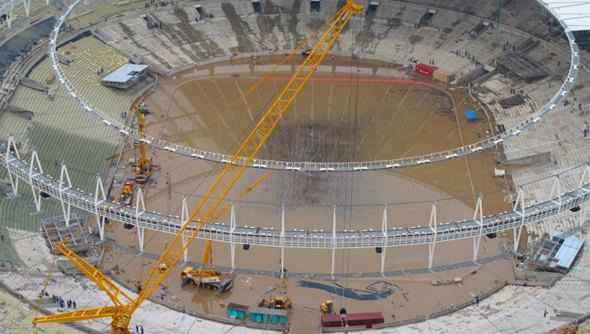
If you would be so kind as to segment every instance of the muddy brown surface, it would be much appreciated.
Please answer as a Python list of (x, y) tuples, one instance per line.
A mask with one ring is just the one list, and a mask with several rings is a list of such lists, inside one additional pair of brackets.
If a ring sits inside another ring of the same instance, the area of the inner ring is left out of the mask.
[[(335, 205), (337, 229), (381, 229), (384, 207), (388, 208), (389, 227), (427, 225), (432, 203), (437, 202), (439, 223), (472, 217), (476, 196), (483, 195), (485, 215), (508, 209), (504, 197), (509, 181), (493, 177), (496, 151), (471, 155), (466, 158), (401, 170), (352, 173), (302, 173), (294, 171), (274, 171), (263, 184), (242, 198), (239, 193), (249, 184), (263, 175), (265, 171), (250, 169), (227, 199), (236, 206), (237, 224), (280, 229), (282, 204), (285, 208), (286, 228), (332, 230), (332, 212)], [(333, 76), (323, 74), (314, 79), (273, 136), (262, 156), (275, 159), (338, 161), (392, 158), (432, 152), (471, 143), (484, 136), (493, 124), (493, 119), (468, 124), (461, 114), (466, 107), (479, 107), (462, 91), (389, 78)], [(477, 267), (469, 266), (421, 275), (411, 274), (380, 278), (352, 277), (320, 282), (364, 291), (375, 286), (396, 286), (392, 294), (380, 300), (361, 301), (315, 289), (298, 286), (303, 273), (324, 273), (331, 272), (331, 250), (286, 249), (285, 266), (291, 275), (285, 282), (267, 275), (280, 270), (280, 249), (253, 247), (246, 251), (238, 245), (236, 249), (236, 269), (249, 269), (248, 273), (238, 270), (233, 291), (221, 296), (209, 291), (180, 287), (179, 272), (172, 274), (154, 299), (177, 309), (218, 319), (225, 319), (225, 304), (232, 302), (253, 306), (265, 295), (287, 292), (296, 305), (289, 315), (293, 333), (317, 332), (319, 324), (319, 304), (326, 299), (334, 300), (336, 308), (346, 307), (348, 311), (383, 311), (388, 322), (410, 319), (440, 311), (471, 300), (474, 296), (494, 289), (513, 277), (511, 260), (501, 259)], [(221, 77), (162, 79), (160, 87), (147, 101), (152, 113), (148, 118), (148, 133), (200, 148), (230, 153), (253, 125), (276, 90), (286, 81), (284, 75), (277, 75), (262, 82), (256, 90), (248, 90), (259, 77), (241, 76)], [(179, 215), (182, 197), (186, 197), (191, 208), (209, 187), (220, 168), (220, 164), (186, 159), (167, 152), (153, 152), (153, 159), (160, 169), (145, 189), (147, 209)], [(146, 231), (144, 256), (137, 256), (137, 238), (135, 229), (127, 230), (118, 224), (110, 224), (106, 234), (120, 246), (107, 252), (102, 267), (131, 288), (145, 278), (152, 257), (161, 252), (170, 236)], [(380, 271), (381, 256), (373, 248), (336, 251), (335, 273), (375, 273)], [(385, 272), (406, 271), (428, 267), (428, 246), (387, 249)], [(434, 267), (469, 261), (472, 257), (472, 240), (437, 245)], [(483, 238), (479, 257), (490, 258), (502, 253), (510, 247), (507, 235), (493, 239)], [(214, 243), (213, 264), (222, 267), (231, 267), (229, 244)], [(189, 249), (189, 262), (199, 263), (204, 243), (197, 239)], [(432, 279), (449, 280), (461, 276), (464, 283), (433, 287)], [(131, 175), (131, 167), (123, 165), (116, 173), (122, 178)], [(127, 152), (122, 162), (133, 157), (134, 152)]]
[[(477, 137), (462, 137), (456, 126), (463, 121), (463, 109), (475, 106), (474, 102), (465, 98), (463, 91), (449, 91), (441, 86), (419, 80), (350, 75), (331, 75), (319, 74), (312, 79), (286, 114), (261, 153), (260, 158), (295, 161), (353, 161), (382, 160), (413, 156), (457, 147), (462, 141), (466, 144), (472, 143)], [(206, 150), (230, 154), (235, 151), (288, 80), (288, 74), (257, 76), (242, 74), (230, 76), (214, 76), (191, 80), (182, 75), (175, 79), (162, 79), (157, 92), (148, 99), (147, 104), (157, 116), (149, 122), (147, 132), (170, 140)], [(479, 123), (461, 124), (483, 136), (487, 129), (485, 120)]]
[[(225, 307), (230, 301), (254, 307), (264, 297), (286, 293), (293, 300), (294, 308), (289, 314), (292, 333), (319, 333), (319, 303), (328, 299), (333, 301), (337, 309), (344, 307), (350, 312), (382, 311), (387, 322), (406, 320), (448, 309), (452, 305), (456, 305), (473, 300), (474, 296), (483, 294), (502, 285), (513, 277), (511, 260), (498, 260), (478, 267), (469, 267), (426, 274), (376, 278), (338, 278), (334, 280), (317, 280), (313, 278), (288, 277), (285, 281), (263, 275), (237, 273), (232, 291), (222, 295), (208, 290), (191, 287), (180, 287), (180, 267), (165, 281), (162, 288), (153, 296), (153, 300), (188, 313), (206, 316), (222, 322), (225, 318)], [(139, 282), (147, 277), (147, 271), (153, 260), (137, 255), (137, 246), (131, 246), (135, 240), (135, 231), (124, 231), (118, 228), (115, 233), (119, 243), (124, 244), (129, 241), (130, 248), (125, 251), (107, 252), (101, 267), (130, 288), (135, 288)], [(371, 291), (374, 286), (386, 286), (393, 289), (393, 293), (381, 300), (360, 301), (320, 290), (298, 286), (302, 280), (356, 289), (360, 293)], [(329, 270), (330, 251), (306, 250), (287, 250), (286, 262), (289, 270)], [(337, 252), (337, 271), (347, 271), (353, 268), (374, 272), (379, 270), (379, 255), (372, 249)], [(427, 266), (427, 247), (388, 249), (387, 270), (399, 269), (423, 268)], [(245, 266), (264, 266), (268, 269), (278, 271), (279, 250), (273, 250), (257, 247), (245, 251), (237, 247), (238, 264)], [(466, 241), (439, 245), (434, 266), (464, 260), (470, 256), (471, 239)], [(154, 233), (146, 232), (146, 252), (157, 252), (168, 239)], [(480, 257), (485, 258), (498, 253), (502, 239), (483, 239)], [(227, 264), (228, 245), (215, 245), (216, 263)], [(198, 240), (190, 249), (191, 261), (198, 261), (200, 251), (204, 244)], [(462, 283), (433, 287), (432, 280), (450, 280), (461, 277)]]

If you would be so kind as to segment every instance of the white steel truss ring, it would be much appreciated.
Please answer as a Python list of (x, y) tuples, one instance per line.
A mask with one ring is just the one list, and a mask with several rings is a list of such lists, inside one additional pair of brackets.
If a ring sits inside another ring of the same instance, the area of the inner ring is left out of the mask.
[[(486, 234), (518, 229), (524, 226), (540, 224), (547, 218), (558, 215), (566, 210), (578, 208), (590, 199), (590, 165), (581, 165), (565, 171), (561, 171), (560, 178), (574, 171), (581, 171), (579, 188), (563, 193), (552, 193), (553, 198), (533, 204), (525, 208), (516, 206), (512, 211), (486, 217), (475, 214), (472, 219), (436, 224), (435, 230), (430, 226), (421, 226), (406, 228), (385, 227), (381, 230), (364, 230), (352, 231), (344, 230), (321, 232), (312, 231), (286, 230), (276, 231), (269, 228), (240, 226), (218, 222), (206, 224), (198, 235), (200, 239), (232, 244), (244, 244), (280, 248), (349, 249), (382, 247), (386, 248), (419, 245), (432, 245), (436, 243), (479, 238)], [(43, 172), (33, 163), (21, 159), (11, 137), (5, 152), (0, 153), (0, 167), (5, 168), (9, 174), (14, 191), (19, 190), (14, 185), (20, 181), (30, 185), (32, 189), (92, 215), (96, 215), (114, 221), (134, 225), (139, 228), (171, 234), (176, 234), (181, 225), (181, 217), (163, 214), (106, 200), (97, 200), (96, 194), (87, 193), (73, 186), (63, 187), (62, 182)], [(193, 231), (189, 228), (186, 236)]]
[[(509, 138), (520, 134), (539, 122), (546, 114), (555, 110), (558, 105), (575, 85), (580, 62), (579, 50), (575, 40), (573, 32), (563, 20), (559, 21), (564, 29), (570, 48), (570, 66), (565, 79), (560, 88), (542, 108), (514, 127), (509, 129), (502, 133), (471, 144), (448, 150), (418, 156), (388, 160), (381, 160), (361, 162), (321, 162), (299, 161), (283, 161), (263, 159), (255, 159), (250, 162), (246, 158), (242, 157), (235, 159), (230, 155), (202, 150), (169, 142), (162, 139), (147, 135), (143, 137), (136, 130), (109, 116), (88, 103), (75, 89), (62, 70), (57, 53), (59, 33), (64, 23), (73, 10), (82, 0), (76, 0), (67, 9), (57, 22), (50, 36), (49, 51), (53, 69), (59, 81), (64, 87), (70, 96), (77, 100), (82, 109), (96, 117), (100, 118), (105, 125), (117, 131), (122, 135), (147, 144), (157, 149), (163, 150), (194, 159), (200, 159), (223, 163), (229, 163), (257, 168), (268, 169), (313, 172), (348, 172), (389, 169), (410, 167), (458, 158), (492, 148)], [(556, 13), (541, 0), (536, 0), (556, 18)]]

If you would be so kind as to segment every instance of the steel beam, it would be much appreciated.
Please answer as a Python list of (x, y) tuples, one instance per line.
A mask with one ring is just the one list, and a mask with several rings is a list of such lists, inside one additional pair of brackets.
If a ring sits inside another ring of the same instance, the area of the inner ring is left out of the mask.
[(432, 206), (429, 222), (429, 227), (432, 234), (432, 239), (428, 246), (429, 247), (428, 268), (430, 271), (432, 268), (436, 249), (437, 235), (438, 228), (437, 211), (437, 207), (436, 203), (433, 203)]
[(64, 191), (72, 189), (72, 183), (66, 165), (62, 162), (61, 166), (59, 186), (59, 199), (66, 226), (69, 227), (71, 212), (71, 205), (69, 202), (65, 202), (63, 197)]
[(43, 174), (43, 169), (39, 159), (37, 151), (33, 150), (31, 158), (29, 168), (29, 175), (28, 175), (34, 202), (35, 206), (37, 212), (40, 212), (41, 208), (41, 190), (33, 186), (33, 178), (42, 174)]
[[(387, 230), (388, 232), (388, 209), (386, 205), (383, 210), (382, 225), (381, 230), (383, 234), (384, 242), (384, 244), (387, 244), (388, 235)], [(385, 270), (386, 256), (386, 252), (387, 248), (383, 247), (381, 250), (381, 260), (380, 271), (383, 276)]]
[[(186, 199), (186, 197), (183, 197), (181, 207), (181, 222), (184, 224), (189, 218), (189, 211)], [(182, 241), (183, 253), (183, 259), (186, 264), (188, 261), (188, 249), (186, 246), (186, 240), (185, 242), (186, 237), (184, 233), (181, 236)]]
[(478, 196), (476, 203), (476, 207), (473, 216), (473, 220), (477, 223), (478, 227), (477, 230), (477, 234), (473, 238), (473, 262), (477, 262), (480, 248), (480, 245), (483, 234), (484, 223), (483, 218), (483, 206), (482, 197)]
[(145, 233), (145, 229), (140, 222), (141, 217), (146, 211), (144, 197), (142, 188), (138, 188), (137, 192), (136, 201), (135, 224), (137, 232), (138, 241), (139, 249), (140, 253), (143, 253), (144, 249)]

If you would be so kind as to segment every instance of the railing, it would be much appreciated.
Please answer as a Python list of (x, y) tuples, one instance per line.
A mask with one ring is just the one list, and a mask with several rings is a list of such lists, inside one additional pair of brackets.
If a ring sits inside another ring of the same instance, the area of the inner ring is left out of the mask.
[[(557, 181), (566, 174), (580, 171), (580, 185), (578, 189), (560, 194), (552, 194), (553, 198), (530, 206), (517, 208), (513, 211), (487, 217), (480, 216), (470, 220), (455, 221), (426, 227), (392, 228), (374, 231), (369, 230), (325, 232), (288, 230), (283, 233), (267, 228), (238, 226), (221, 222), (205, 225), (198, 237), (224, 243), (243, 244), (282, 248), (306, 248), (339, 249), (386, 247), (398, 247), (416, 245), (430, 245), (434, 243), (476, 238), (481, 238), (482, 235), (510, 230), (516, 230), (524, 226), (541, 223), (544, 219), (581, 206), (590, 199), (590, 165), (582, 165), (553, 176)], [(71, 206), (92, 214), (96, 214), (107, 219), (137, 226), (139, 228), (174, 234), (178, 231), (181, 225), (181, 217), (162, 214), (99, 199), (98, 186), (96, 194), (86, 193), (72, 186), (68, 178), (66, 183), (63, 170), (60, 180), (56, 180), (43, 172), (35, 151), (32, 155), (31, 163), (20, 159), (13, 141), (9, 141), (6, 152), (0, 154), (0, 165), (9, 172), (15, 193), (18, 188), (18, 179), (30, 185), (38, 200), (43, 197), (49, 196), (58, 200), (64, 205)]]
[[(231, 155), (207, 151), (180, 145), (155, 137), (147, 135), (143, 137), (136, 130), (109, 116), (87, 102), (76, 91), (65, 75), (60, 65), (57, 50), (60, 29), (74, 8), (79, 4), (81, 0), (77, 0), (69, 6), (65, 12), (59, 19), (50, 37), (49, 55), (52, 61), (52, 66), (58, 80), (64, 87), (71, 97), (78, 101), (83, 110), (102, 120), (105, 125), (114, 129), (123, 135), (145, 143), (153, 147), (194, 159), (202, 159), (222, 163), (228, 163), (266, 169), (304, 171), (343, 172), (390, 169), (410, 167), (458, 158), (492, 148), (511, 137), (519, 135), (540, 121), (546, 114), (555, 110), (558, 105), (575, 85), (580, 59), (578, 47), (575, 41), (573, 33), (568, 28), (566, 22), (560, 21), (565, 31), (571, 52), (570, 67), (565, 79), (560, 88), (541, 110), (533, 114), (524, 121), (500, 134), (495, 135), (474, 143), (448, 150), (416, 156), (395, 159), (357, 162), (322, 162), (300, 161), (287, 161), (260, 159), (254, 159), (249, 163), (247, 159), (243, 157), (233, 160)], [(537, 2), (544, 6), (542, 1)]]

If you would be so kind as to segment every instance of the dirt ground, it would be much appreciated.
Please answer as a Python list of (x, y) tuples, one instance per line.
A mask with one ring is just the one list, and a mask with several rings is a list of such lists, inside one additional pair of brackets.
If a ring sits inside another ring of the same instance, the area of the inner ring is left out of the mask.
[[(427, 247), (409, 247), (388, 250), (387, 270), (401, 270), (409, 273), (388, 277), (338, 277), (334, 280), (318, 279), (310, 275), (292, 275), (284, 281), (264, 274), (246, 273), (237, 271), (232, 291), (222, 295), (207, 290), (180, 286), (180, 267), (163, 283), (164, 288), (154, 295), (153, 300), (182, 311), (223, 321), (225, 317), (225, 306), (231, 302), (247, 305), (253, 307), (264, 297), (286, 293), (293, 300), (294, 308), (289, 314), (292, 333), (316, 333), (319, 328), (319, 304), (326, 299), (333, 300), (337, 309), (344, 307), (350, 312), (382, 311), (387, 322), (402, 321), (445, 310), (452, 305), (458, 305), (472, 300), (475, 296), (484, 294), (513, 279), (512, 260), (500, 259), (478, 266), (469, 266), (429, 273), (417, 274), (410, 273), (412, 268), (427, 268)], [(119, 225), (111, 225), (109, 235), (117, 234), (117, 250), (107, 252), (102, 264), (102, 269), (133, 290), (147, 275), (147, 271), (158, 251), (163, 247), (168, 238), (146, 230), (146, 247), (143, 256), (138, 256), (135, 241), (135, 230), (125, 230)], [(286, 264), (289, 270), (326, 271), (329, 267), (330, 250), (287, 250)], [(337, 271), (351, 271), (361, 263), (365, 263), (364, 270), (370, 272), (378, 271), (380, 256), (373, 249), (342, 251), (337, 253)], [(264, 269), (278, 271), (279, 250), (252, 247), (248, 252), (237, 246), (237, 262), (246, 268), (264, 265)], [(435, 266), (467, 260), (470, 256), (471, 239), (460, 242), (438, 245)], [(389, 288), (391, 292), (375, 300), (358, 300), (322, 290), (300, 286), (304, 280), (331, 286), (339, 286), (352, 289), (359, 294), (371, 294), (375, 292), (386, 292)], [(500, 253), (502, 248), (510, 246), (504, 238), (486, 239), (482, 241), (481, 258), (485, 259)], [(190, 248), (190, 261), (197, 261), (204, 242), (196, 241)], [(214, 248), (215, 259), (227, 258), (228, 246), (216, 244)], [(432, 286), (432, 280), (451, 280), (458, 277), (463, 278), (463, 283), (440, 286)]]
[[(488, 134), (494, 123), (462, 90), (448, 90), (441, 86), (423, 83), (414, 78), (388, 78), (323, 74), (315, 77), (279, 127), (261, 156), (273, 159), (328, 161), (353, 161), (404, 157), (447, 149), (474, 142)], [(296, 305), (289, 318), (295, 333), (316, 332), (319, 326), (318, 306), (325, 298), (334, 300), (337, 308), (345, 307), (350, 311), (383, 311), (388, 322), (410, 319), (447, 309), (451, 305), (461, 304), (512, 279), (512, 261), (501, 258), (482, 265), (472, 274), (473, 267), (463, 267), (418, 275), (404, 272), (428, 267), (428, 247), (395, 248), (387, 250), (385, 272), (403, 272), (392, 277), (340, 277), (335, 281), (314, 280), (313, 273), (330, 273), (331, 250), (286, 249), (285, 264), (291, 276), (284, 282), (268, 275), (280, 271), (280, 249), (255, 247), (245, 250), (238, 246), (236, 252), (237, 277), (232, 291), (222, 296), (209, 292), (180, 287), (179, 273), (175, 273), (165, 282), (166, 290), (155, 299), (178, 309), (219, 319), (224, 319), (224, 307), (228, 301), (253, 306), (266, 294), (288, 292)], [(437, 202), (439, 223), (472, 216), (476, 196), (484, 196), (484, 215), (506, 210), (505, 193), (510, 181), (492, 176), (497, 152), (472, 154), (466, 158), (403, 170), (354, 173), (302, 173), (294, 171), (273, 171), (269, 179), (241, 200), (235, 191), (228, 198), (236, 206), (237, 224), (280, 228), (280, 205), (286, 206), (286, 228), (332, 230), (332, 207), (336, 205), (337, 229), (380, 229), (384, 207), (388, 208), (389, 227), (427, 225), (432, 203)], [(196, 79), (181, 75), (160, 80), (160, 86), (147, 102), (150, 112), (147, 133), (204, 149), (230, 153), (253, 126), (276, 90), (285, 82), (285, 74), (276, 74), (260, 83), (257, 90), (248, 90), (260, 76), (219, 76)], [(153, 152), (153, 158), (160, 170), (145, 189), (147, 209), (179, 215), (182, 198), (186, 196), (191, 207), (207, 189), (220, 166), (212, 162), (188, 160), (167, 152)], [(133, 289), (144, 278), (149, 263), (163, 248), (169, 236), (146, 231), (144, 256), (137, 256), (136, 229), (127, 230), (118, 224), (110, 224), (106, 235), (119, 245), (107, 252), (102, 268)], [(336, 252), (335, 273), (378, 273), (382, 257), (372, 248)], [(393, 293), (377, 300), (363, 301), (299, 285), (306, 275), (312, 282), (374, 292), (374, 286), (389, 286)], [(469, 261), (472, 256), (472, 240), (437, 245), (434, 267)], [(493, 239), (483, 238), (479, 258), (491, 258), (509, 249), (508, 237), (503, 236)], [(214, 265), (227, 268), (230, 264), (229, 245), (214, 243)], [(189, 262), (199, 263), (203, 242), (196, 240), (189, 250)], [(243, 188), (266, 172), (252, 169), (247, 171), (238, 188)], [(476, 108), (483, 119), (473, 123), (467, 122), (461, 113), (467, 108)], [(463, 284), (433, 287), (432, 279), (448, 280), (463, 276)], [(123, 165), (117, 172), (119, 180), (131, 174), (131, 167)], [(133, 157), (134, 152), (126, 152), (123, 162)]]
[[(261, 157), (282, 160), (331, 161), (356, 161), (398, 158), (439, 151), (474, 142), (488, 135), (494, 124), (483, 111), (462, 89), (449, 90), (444, 87), (410, 77), (396, 78), (323, 74), (314, 77), (274, 133)], [(366, 205), (370, 206), (434, 200), (450, 201), (454, 198), (473, 208), (477, 196), (484, 197), (484, 212), (488, 214), (505, 210), (505, 189), (509, 187), (509, 180), (493, 177), (493, 171), (498, 152), (488, 151), (462, 159), (402, 170), (369, 173), (370, 178), (344, 174), (330, 175), (277, 172), (263, 185), (270, 196), (259, 197), (250, 193), (245, 201), (261, 204), (296, 206)], [(146, 101), (152, 113), (148, 118), (147, 133), (204, 149), (231, 154), (251, 129), (270, 100), (286, 78), (285, 74), (217, 76), (195, 79), (189, 73), (161, 79), (159, 89)], [(179, 212), (178, 194), (198, 194), (204, 190), (208, 177), (219, 166), (202, 163), (191, 164), (190, 171), (182, 158), (178, 163), (166, 154), (157, 152), (156, 164), (168, 164), (162, 171), (158, 186), (148, 188), (148, 198), (154, 202), (152, 206), (168, 212)], [(407, 178), (445, 194), (437, 197), (419, 196), (413, 198), (407, 194), (397, 200), (395, 190), (363, 192), (349, 196), (351, 184), (357, 179), (361, 182), (390, 183), (391, 176)], [(468, 123), (461, 113), (469, 107), (478, 111), (481, 121)], [(244, 181), (244, 185), (261, 175), (256, 171), (250, 171)], [(268, 191), (268, 188), (278, 188), (282, 191)]]
[[(312, 78), (273, 134), (260, 157), (279, 160), (302, 161), (358, 161), (391, 159), (429, 153), (456, 147), (462, 142), (470, 144), (478, 137), (464, 136), (458, 129), (458, 124), (463, 121), (462, 110), (476, 106), (467, 98), (462, 90), (448, 91), (442, 86), (419, 80), (350, 75), (329, 75), (321, 74)], [(231, 154), (251, 130), (274, 97), (288, 79), (288, 74), (278, 74), (262, 76), (239, 75), (206, 77), (198, 80), (188, 80), (183, 76), (176, 76), (176, 80), (163, 78), (160, 82), (158, 90), (148, 99), (147, 104), (155, 115), (148, 122), (147, 133), (206, 150)], [(483, 122), (460, 124), (481, 137), (489, 127), (482, 114)]]

